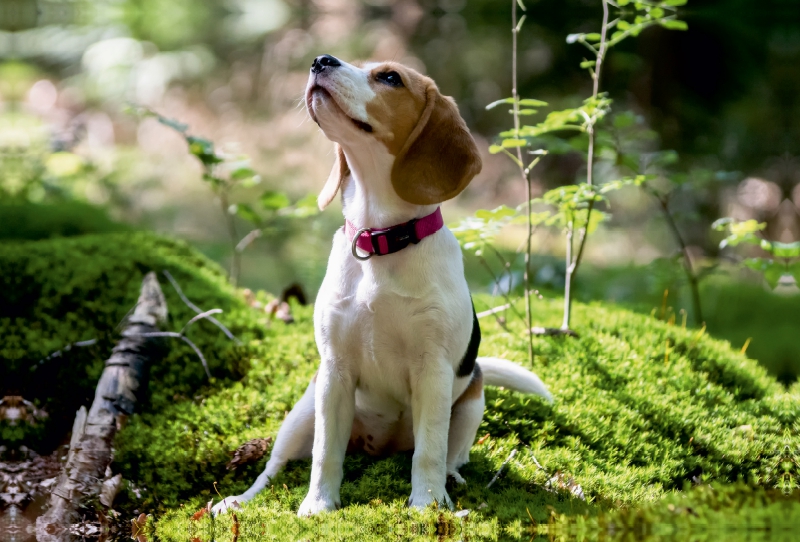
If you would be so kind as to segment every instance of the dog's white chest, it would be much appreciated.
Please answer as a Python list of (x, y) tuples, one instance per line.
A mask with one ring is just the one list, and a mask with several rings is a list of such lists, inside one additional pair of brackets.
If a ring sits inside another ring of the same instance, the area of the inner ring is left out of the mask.
[[(344, 235), (337, 235), (327, 273), (317, 301), (315, 325), (321, 355), (335, 361), (357, 377), (357, 402), (369, 403), (376, 408), (387, 407), (404, 408), (410, 405), (410, 379), (414, 378), (433, 354), (457, 368), (469, 341), (472, 324), (471, 306), (457, 244), (449, 231), (444, 230), (417, 246), (383, 258), (378, 265), (363, 266), (346, 252)], [(445, 261), (457, 269), (435, 269), (428, 263)], [(450, 240), (454, 246), (456, 257), (444, 258), (450, 250)]]

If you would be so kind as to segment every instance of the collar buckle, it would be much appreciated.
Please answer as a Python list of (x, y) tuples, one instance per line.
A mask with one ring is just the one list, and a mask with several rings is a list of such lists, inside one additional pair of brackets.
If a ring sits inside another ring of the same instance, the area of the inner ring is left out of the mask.
[(351, 250), (352, 254), (357, 260), (361, 261), (365, 261), (369, 259), (377, 253), (375, 252), (367, 252), (367, 256), (363, 257), (358, 254), (358, 248), (357, 243), (361, 236), (365, 232), (369, 232), (370, 236), (372, 236), (372, 232), (370, 228), (362, 228), (357, 231), (353, 237), (351, 244)]

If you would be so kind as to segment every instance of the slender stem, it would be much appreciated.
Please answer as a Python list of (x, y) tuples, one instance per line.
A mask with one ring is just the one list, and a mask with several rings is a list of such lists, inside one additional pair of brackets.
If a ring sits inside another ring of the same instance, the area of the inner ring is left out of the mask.
[(669, 210), (669, 200), (665, 197), (656, 195), (667, 223), (681, 249), (684, 269), (692, 294), (692, 299), (695, 324), (699, 326), (703, 323), (703, 319), (699, 289), (698, 279), (693, 267), (687, 246)]
[[(527, 203), (527, 239), (524, 263), (524, 284), (526, 315), (526, 333), (528, 337), (528, 348), (529, 360), (532, 365), (534, 359), (532, 325), (532, 314), (530, 297), (528, 293), (530, 289), (530, 266), (531, 240), (533, 232), (531, 201), (532, 197), (530, 180), (525, 170), (521, 146), (517, 147), (516, 152), (521, 175), (526, 185)], [(517, 52), (518, 44), (517, 13), (517, 0), (511, 0), (512, 4), (512, 89), (515, 138), (519, 138), (520, 121), (519, 116), (519, 99), (517, 83)]]
[(569, 329), (571, 313), (571, 301), (572, 277), (574, 270), (572, 259), (574, 226), (574, 222), (570, 221), (567, 227), (567, 231), (566, 254), (565, 258), (566, 266), (565, 283), (564, 300), (564, 311), (561, 329), (565, 330)]
[(603, 18), (601, 32), (601, 38), (597, 56), (597, 60), (595, 66), (595, 71), (593, 91), (593, 97), (596, 98), (599, 92), (599, 86), (601, 75), (602, 66), (607, 47), (606, 36), (608, 28), (608, 21), (609, 15), (608, 4), (607, 0), (603, 0)]
[[(568, 231), (567, 264), (565, 279), (565, 305), (562, 329), (569, 329), (571, 317), (572, 293), (573, 280), (582, 259), (588, 234), (588, 229), (595, 202), (593, 198), (588, 205), (585, 223), (581, 229), (581, 237), (578, 250), (573, 262), (572, 257), (573, 225)], [(599, 94), (601, 76), (604, 58), (607, 48), (607, 36), (609, 12), (607, 0), (602, 0), (603, 10), (603, 16), (600, 41), (593, 76), (593, 91), (592, 98), (596, 99)], [(593, 117), (586, 127), (589, 139), (587, 162), (587, 184), (593, 186), (593, 171), (595, 136), (594, 125), (597, 118)]]
[[(513, 281), (511, 270), (511, 263), (507, 261), (494, 245), (489, 245), (492, 250), (499, 261), (503, 264), (504, 272), (507, 276), (509, 281), (509, 286)], [(513, 312), (523, 321), (524, 318), (515, 307), (512, 307)], [(507, 298), (507, 301), (510, 302), (510, 299)]]
[(229, 203), (227, 191), (224, 187), (220, 191), (220, 200), (221, 206), (226, 222), (232, 249), (231, 254), (232, 258), (229, 273), (229, 279), (235, 288), (238, 282), (240, 266), (240, 252), (236, 249), (239, 241), (239, 237), (235, 225), (235, 217), (229, 211)]
[[(503, 289), (500, 281), (500, 277), (498, 277), (483, 256), (478, 256), (480, 262), (484, 267), (488, 271), (492, 277), (496, 288), (501, 294), (507, 303), (512, 303), (508, 292)], [(522, 316), (512, 304), (511, 307), (512, 311), (522, 320)]]

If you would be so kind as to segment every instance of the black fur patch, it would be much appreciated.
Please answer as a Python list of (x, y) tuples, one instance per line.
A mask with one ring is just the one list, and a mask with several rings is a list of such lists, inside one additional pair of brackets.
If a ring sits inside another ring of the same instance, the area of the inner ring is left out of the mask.
[(481, 333), (478, 319), (473, 305), (472, 309), (473, 315), (473, 328), (469, 343), (464, 356), (457, 370), (457, 376), (460, 377), (468, 376), (472, 373), (475, 366), (481, 339)]

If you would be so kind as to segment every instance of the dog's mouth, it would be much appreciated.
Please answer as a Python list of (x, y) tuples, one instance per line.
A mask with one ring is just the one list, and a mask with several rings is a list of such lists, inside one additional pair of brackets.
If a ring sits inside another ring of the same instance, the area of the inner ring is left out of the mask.
[(358, 128), (363, 131), (369, 133), (373, 133), (373, 128), (370, 124), (351, 117), (345, 113), (344, 109), (338, 104), (336, 100), (330, 92), (319, 84), (315, 84), (308, 93), (307, 98), (307, 108), (313, 120), (319, 125), (312, 103), (312, 97), (315, 92), (318, 92), (328, 97), (333, 104)]

